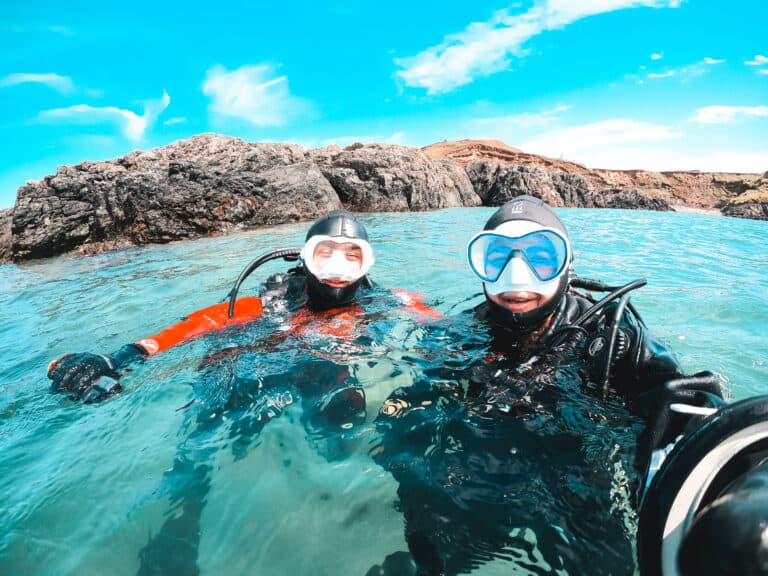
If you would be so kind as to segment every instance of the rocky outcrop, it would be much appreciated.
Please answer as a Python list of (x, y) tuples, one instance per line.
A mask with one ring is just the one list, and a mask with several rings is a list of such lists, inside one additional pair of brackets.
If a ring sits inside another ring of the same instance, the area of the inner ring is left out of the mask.
[(0, 210), (0, 264), (10, 262), (12, 257), (11, 244), (11, 240), (12, 236), (11, 231), (11, 227), (13, 208), (7, 208), (9, 209)]
[(447, 160), (433, 161), (426, 155), (416, 149), (394, 145), (374, 144), (368, 145), (356, 144), (334, 153), (324, 149), (309, 154), (338, 194), (342, 203), (354, 211), (365, 212), (381, 212), (417, 211), (448, 207), (467, 206), (476, 206), (481, 204), (466, 173), (453, 163)]
[(733, 182), (729, 184), (736, 189), (736, 198), (723, 202), (720, 207), (723, 214), (730, 216), (763, 220), (768, 220), (768, 171), (761, 176), (742, 187), (739, 182)]
[(309, 151), (297, 145), (273, 143), (249, 143), (235, 138), (206, 134), (149, 151), (135, 152), (115, 160), (60, 167), (56, 174), (20, 188), (13, 212), (11, 253), (14, 260), (45, 257), (76, 249), (90, 253), (122, 246), (164, 242), (226, 232), (236, 229), (313, 219), (332, 209), (344, 206), (358, 212), (419, 210), (481, 204), (465, 172), (449, 161), (433, 161), (416, 148), (378, 144), (345, 148), (332, 147)]
[(466, 166), (466, 171), (478, 195), (486, 205), (493, 206), (500, 205), (519, 195), (526, 194), (538, 197), (555, 207), (614, 208), (631, 208), (667, 211), (671, 210), (669, 203), (662, 198), (656, 198), (649, 194), (634, 188), (624, 188), (596, 190), (585, 176), (580, 174), (549, 170), (533, 165), (507, 165), (496, 162), (474, 161)]
[[(592, 169), (571, 161), (549, 158), (526, 153), (495, 140), (466, 140), (455, 142), (443, 142), (424, 147), (424, 152), (433, 159), (449, 159), (465, 167), (480, 196), (485, 199), (489, 191), (488, 184), (492, 179), (491, 173), (499, 166), (507, 166), (505, 170), (520, 172), (519, 177), (502, 176), (495, 192), (505, 198), (509, 193), (500, 192), (506, 185), (519, 189), (513, 181), (523, 179), (541, 186), (535, 194), (558, 205), (582, 207), (614, 207), (662, 210), (679, 210), (688, 209), (749, 218), (768, 219), (765, 214), (768, 206), (768, 176), (758, 174), (709, 173), (694, 171), (654, 172), (639, 170), (614, 170)], [(521, 167), (543, 169), (551, 175), (551, 181), (535, 172), (529, 176), (524, 176)], [(553, 192), (562, 198), (563, 204), (558, 204)], [(554, 182), (559, 177), (563, 181), (559, 186)]]
[(700, 173), (591, 170), (580, 164), (528, 154), (498, 141), (443, 142), (421, 149), (388, 144), (357, 144), (344, 148), (333, 146), (309, 150), (297, 145), (281, 143), (249, 143), (239, 139), (205, 133), (161, 148), (135, 152), (114, 160), (59, 167), (56, 174), (21, 187), (13, 210), (0, 211), (0, 261), (45, 257), (73, 250), (90, 253), (127, 246), (187, 239), (244, 228), (308, 220), (341, 206), (356, 212), (387, 211), (414, 211), (463, 206), (497, 206), (523, 193), (540, 197), (554, 206), (664, 210), (691, 208), (750, 218), (768, 219), (768, 175), (708, 174)]

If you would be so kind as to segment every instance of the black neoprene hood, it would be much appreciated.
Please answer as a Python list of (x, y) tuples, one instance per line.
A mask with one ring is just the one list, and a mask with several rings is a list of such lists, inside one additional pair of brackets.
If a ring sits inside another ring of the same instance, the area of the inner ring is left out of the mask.
[[(330, 212), (313, 223), (307, 233), (306, 240), (318, 235), (334, 237), (341, 237), (368, 241), (368, 235), (364, 227), (350, 211), (339, 209)], [(348, 304), (353, 300), (362, 278), (346, 286), (335, 288), (323, 283), (308, 270), (305, 265), (307, 276), (307, 287), (310, 306), (315, 309), (329, 309)]]
[(305, 240), (309, 240), (313, 236), (321, 235), (333, 237), (343, 237), (356, 239), (360, 239), (368, 241), (368, 236), (365, 228), (350, 211), (339, 209), (330, 212), (326, 215), (314, 222), (309, 229)]
[(568, 233), (562, 221), (555, 213), (550, 206), (540, 199), (529, 195), (522, 195), (506, 203), (497, 210), (485, 224), (484, 230), (492, 230), (506, 222), (516, 220), (525, 220), (535, 222), (545, 227), (554, 229), (562, 233), (566, 237), (568, 237)]
[[(567, 238), (568, 234), (564, 224), (549, 205), (540, 199), (532, 196), (523, 195), (513, 199), (497, 209), (485, 224), (484, 231), (493, 230), (506, 222), (520, 220), (535, 222), (542, 226), (556, 230)], [(486, 300), (492, 317), (503, 327), (524, 333), (534, 329), (542, 324), (555, 310), (563, 299), (568, 289), (570, 280), (570, 270), (566, 267), (559, 280), (557, 290), (549, 300), (541, 306), (530, 311), (519, 313), (513, 312), (491, 300), (486, 291)]]

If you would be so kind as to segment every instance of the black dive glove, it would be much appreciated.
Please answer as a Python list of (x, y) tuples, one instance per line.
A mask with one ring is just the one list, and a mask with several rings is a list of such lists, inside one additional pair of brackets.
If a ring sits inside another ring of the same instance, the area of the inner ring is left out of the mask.
[(136, 360), (145, 358), (148, 354), (142, 346), (132, 343), (124, 346), (111, 355), (99, 355), (86, 352), (82, 353), (67, 354), (49, 364), (48, 377), (52, 382), (52, 391), (67, 393), (72, 400), (81, 399), (86, 403), (96, 402), (110, 395), (118, 392), (122, 389), (118, 380), (125, 367)]
[(632, 403), (635, 412), (644, 417), (647, 424), (642, 443), (653, 449), (660, 448), (672, 442), (687, 429), (691, 429), (706, 416), (725, 403), (723, 399), (718, 377), (707, 370), (690, 376), (686, 376), (669, 380), (662, 386), (642, 394)]

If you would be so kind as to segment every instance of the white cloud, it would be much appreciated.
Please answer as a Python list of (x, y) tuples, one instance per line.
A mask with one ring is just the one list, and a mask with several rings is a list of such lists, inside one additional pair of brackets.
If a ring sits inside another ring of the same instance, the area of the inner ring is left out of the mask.
[(635, 147), (641, 144), (677, 139), (682, 136), (679, 132), (668, 126), (660, 125), (629, 119), (612, 119), (584, 125), (554, 130), (542, 133), (520, 144), (519, 148), (526, 152), (539, 154), (551, 157), (559, 157), (576, 160), (582, 162), (608, 154), (617, 147)]
[(761, 55), (756, 55), (753, 60), (749, 61), (745, 61), (746, 66), (747, 65), (754, 66), (761, 66), (767, 64), (768, 64), (768, 57)]
[(310, 103), (303, 99), (292, 96), (289, 91), (287, 76), (277, 76), (272, 66), (265, 64), (258, 65), (246, 65), (230, 72), (221, 66), (215, 66), (207, 71), (202, 93), (211, 98), (210, 110), (217, 115), (242, 119), (258, 126), (282, 126), (294, 117), (305, 113), (311, 109)]
[(759, 74), (764, 75), (768, 75), (768, 69), (765, 69), (758, 71)]
[(62, 108), (53, 109), (40, 112), (36, 118), (37, 122), (48, 123), (101, 124), (113, 124), (117, 125), (125, 137), (133, 141), (140, 141), (147, 130), (170, 103), (170, 96), (164, 91), (162, 96), (159, 100), (145, 101), (144, 106), (144, 113), (140, 116), (130, 110), (126, 110), (111, 106), (103, 107), (96, 107), (83, 104)]
[(683, 134), (673, 127), (648, 123), (630, 119), (614, 119), (546, 132), (516, 146), (525, 152), (574, 161), (592, 168), (623, 170), (637, 169), (655, 171), (691, 170), (760, 173), (767, 169), (768, 152), (764, 150), (737, 151), (732, 149), (711, 149), (693, 150), (691, 146), (680, 145)]
[(662, 8), (675, 8), (679, 6), (681, 0), (557, 0), (549, 0), (545, 5), (548, 29), (559, 28), (582, 18), (595, 15), (624, 9), (641, 7)]
[(650, 79), (654, 79), (671, 77), (675, 75), (675, 70), (671, 70), (663, 73), (650, 73), (646, 76)]
[(349, 135), (333, 137), (317, 142), (306, 141), (303, 145), (308, 148), (323, 147), (333, 145), (337, 145), (341, 147), (345, 147), (357, 143), (369, 144), (378, 143), (384, 143), (406, 145), (404, 142), (406, 135), (402, 130), (388, 135)]
[(650, 59), (656, 61), (654, 60), (659, 60), (663, 58), (663, 52), (658, 52), (660, 53), (655, 53), (651, 54)]
[(510, 15), (507, 10), (497, 11), (488, 22), (471, 22), (464, 31), (446, 36), (442, 43), (427, 49), (412, 57), (395, 59), (395, 63), (403, 68), (395, 74), (408, 86), (426, 88), (428, 95), (445, 93), (473, 81), (476, 77), (487, 76), (506, 69), (511, 65), (511, 56), (522, 57), (526, 53), (523, 47), (527, 41), (545, 31), (560, 28), (585, 17), (627, 8), (644, 7), (662, 8), (678, 6), (680, 0), (555, 0), (543, 0), (521, 15)]
[(714, 105), (697, 109), (692, 121), (705, 124), (721, 124), (731, 122), (740, 116), (755, 117), (768, 117), (768, 106), (755, 106), (751, 107), (737, 106)]
[(647, 74), (647, 79), (660, 79), (673, 77), (678, 77), (681, 81), (685, 81), (691, 78), (703, 76), (708, 73), (707, 66), (716, 65), (725, 62), (725, 60), (718, 60), (706, 57), (701, 61), (676, 69), (670, 69), (664, 72), (656, 72)]
[(44, 85), (54, 89), (63, 94), (71, 94), (75, 90), (74, 85), (70, 77), (60, 75), (53, 73), (12, 73), (0, 79), (0, 87), (7, 87), (27, 83), (34, 83)]
[(567, 159), (576, 161), (592, 168), (623, 170), (673, 171), (696, 170), (713, 172), (764, 173), (767, 165), (768, 150), (737, 151), (722, 149), (707, 150), (696, 152), (687, 151), (681, 147), (617, 145), (612, 147), (598, 150), (588, 149)]
[(189, 120), (185, 117), (173, 117), (163, 122), (163, 126), (168, 126), (186, 123)]
[(565, 105), (559, 105), (551, 109), (536, 113), (523, 113), (517, 114), (475, 119), (470, 122), (470, 126), (483, 127), (492, 127), (495, 132), (502, 131), (507, 131), (514, 128), (519, 129), (525, 129), (538, 128), (554, 122), (559, 118), (559, 114), (571, 108), (571, 106)]

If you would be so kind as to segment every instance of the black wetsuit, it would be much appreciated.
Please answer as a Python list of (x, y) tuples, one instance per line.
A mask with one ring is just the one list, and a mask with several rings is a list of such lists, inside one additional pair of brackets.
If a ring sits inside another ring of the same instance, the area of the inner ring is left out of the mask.
[[(687, 419), (663, 417), (663, 426), (657, 423), (657, 414), (665, 410), (664, 383), (684, 378), (681, 368), (668, 349), (648, 333), (642, 321), (628, 308), (620, 316), (609, 360), (607, 352), (618, 302), (610, 303), (577, 329), (573, 324), (594, 302), (569, 292), (535, 347), (518, 346), (515, 335), (493, 321), (487, 302), (471, 311), (479, 321), (476, 329), (488, 335), (481, 359), (457, 370), (440, 367), (425, 370), (429, 377), (392, 394), (377, 419), (382, 438), (372, 454), (398, 480), (400, 505), (405, 518), (407, 544), (421, 574), (463, 574), (492, 559), (503, 559), (537, 574), (566, 569), (569, 574), (632, 574), (634, 570), (632, 551), (632, 497), (616, 495), (638, 491), (652, 448), (681, 432)], [(603, 390), (606, 373), (609, 387)]]

